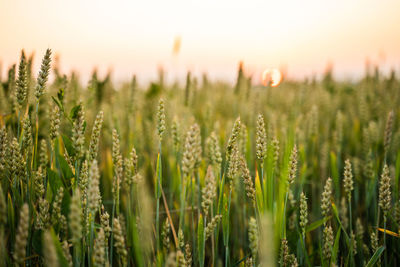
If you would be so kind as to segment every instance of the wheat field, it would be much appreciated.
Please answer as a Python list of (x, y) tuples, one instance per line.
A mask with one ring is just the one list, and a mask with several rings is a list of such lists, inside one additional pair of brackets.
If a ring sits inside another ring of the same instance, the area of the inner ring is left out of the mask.
[(396, 266), (400, 264), (400, 216), (399, 187), (400, 165), (400, 129), (399, 125), (400, 81), (394, 73), (384, 77), (378, 69), (356, 82), (335, 81), (328, 71), (322, 80), (296, 80), (284, 79), (278, 87), (258, 86), (239, 68), (236, 85), (211, 80), (205, 75), (197, 77), (188, 73), (185, 85), (166, 83), (161, 72), (158, 79), (145, 86), (139, 86), (135, 77), (116, 87), (110, 76), (100, 77), (95, 71), (88, 84), (80, 83), (76, 73), (66, 75), (53, 65), (51, 49), (44, 52), (39, 74), (32, 71), (33, 58), (22, 52), (19, 62), (8, 69), (8, 76), (0, 79), (0, 266), (361, 266)]

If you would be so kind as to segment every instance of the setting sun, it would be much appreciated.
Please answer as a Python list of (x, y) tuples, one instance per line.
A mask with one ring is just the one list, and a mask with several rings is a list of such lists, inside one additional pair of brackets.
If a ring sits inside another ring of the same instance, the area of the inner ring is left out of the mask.
[(268, 86), (269, 85), (272, 87), (277, 87), (280, 83), (282, 79), (282, 75), (280, 71), (279, 70), (275, 68), (270, 68), (272, 69), (267, 69), (263, 72), (262, 77), (262, 83), (264, 86)]

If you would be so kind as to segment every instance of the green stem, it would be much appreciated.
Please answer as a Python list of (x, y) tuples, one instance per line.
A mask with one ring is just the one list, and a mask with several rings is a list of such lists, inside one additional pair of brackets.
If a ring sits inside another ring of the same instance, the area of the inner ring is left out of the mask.
[(264, 163), (263, 160), (260, 164), (261, 169), (260, 173), (261, 173), (260, 181), (262, 190), (263, 197), (263, 201), (266, 202), (264, 206), (263, 204), (263, 209), (264, 211), (269, 207), (269, 203), (268, 197), (269, 197), (267, 192), (269, 192), (269, 184), (266, 185), (267, 188), (264, 188), (264, 166), (263, 168)]
[[(225, 263), (225, 267), (229, 266), (229, 247), (229, 231), (230, 233), (229, 223), (228, 223), (227, 227), (227, 233), (225, 238), (226, 238), (225, 242), (226, 246)], [(231, 220), (230, 219), (230, 215), (231, 197), (232, 191), (230, 188), (229, 194), (228, 205), (228, 209), (227, 214), (228, 212), (228, 222)]]
[(285, 193), (284, 209), (283, 213), (282, 228), (283, 238), (286, 238), (286, 208), (287, 204), (288, 194), (289, 187), (287, 187), (286, 194)]
[(200, 183), (199, 172), (197, 168), (196, 174), (197, 190), (198, 200), (197, 198), (198, 204), (197, 202), (198, 212), (198, 217), (200, 217), (201, 207), (200, 209), (201, 205), (201, 199), (202, 195), (201, 197)]
[(264, 173), (264, 169), (263, 165), (264, 165), (263, 163), (265, 162), (261, 161), (260, 163), (261, 167), (260, 165), (261, 170), (260, 173), (261, 173), (260, 180), (261, 186), (263, 190), (264, 193), (265, 188), (263, 188), (263, 183)]
[(386, 247), (387, 249), (386, 244), (386, 223), (387, 219), (385, 214), (384, 217), (384, 243), (385, 253), (384, 258), (385, 266), (387, 266), (387, 251)]
[(36, 169), (37, 165), (37, 154), (38, 140), (39, 122), (38, 114), (39, 104), (39, 100), (37, 100), (36, 107), (36, 115), (35, 124), (36, 128), (35, 133), (35, 143), (33, 155), (33, 168)]
[(113, 224), (115, 213), (115, 198), (113, 198), (113, 202), (111, 218), (111, 229), (110, 246), (110, 264), (113, 265)]
[(180, 206), (179, 227), (179, 229), (181, 229), (183, 230), (184, 217), (185, 201), (185, 189), (186, 191), (185, 181), (182, 175), (181, 183)]
[(78, 186), (79, 182), (79, 163), (77, 159), (75, 162), (75, 179), (76, 177), (75, 182), (75, 188)]
[(156, 214), (156, 256), (160, 249), (160, 240), (159, 235), (160, 237), (159, 226), (159, 217), (160, 199), (162, 187), (161, 181), (162, 175), (162, 156), (161, 141), (160, 139), (159, 146), (159, 168), (157, 177), (156, 194), (157, 199)]
[(229, 257), (228, 259), (229, 252), (229, 248), (230, 247), (226, 246), (225, 251), (225, 267), (229, 266), (228, 263)]
[[(160, 202), (158, 197), (157, 199), (156, 214), (156, 247), (157, 251), (155, 252), (158, 252), (160, 248), (159, 247), (159, 206)], [(157, 256), (157, 253), (156, 254)]]
[[(86, 221), (89, 218), (88, 213), (89, 212), (87, 202), (84, 207), (84, 212), (83, 210), (84, 216), (84, 218), (85, 228), (87, 224)], [(85, 235), (82, 239), (82, 240), (84, 243), (85, 246), (87, 241), (87, 236)], [(85, 254), (83, 251), (83, 255), (82, 258), (84, 262), (85, 260)], [(88, 199), (87, 195), (87, 191), (84, 196), (84, 199)], [(89, 262), (91, 258), (89, 255)], [(91, 229), (90, 230), (92, 229), (92, 225), (90, 225)], [(89, 233), (92, 234), (92, 232)], [(89, 252), (88, 254), (90, 255)], [(88, 248), (89, 250), (89, 247)]]
[[(348, 200), (349, 210), (349, 220), (350, 238), (352, 238), (352, 210), (351, 199), (351, 195)], [(353, 242), (354, 241), (350, 240), (350, 264), (352, 267), (354, 258), (353, 246)]]
[(94, 231), (94, 219), (94, 214), (90, 214), (93, 215), (93, 216), (90, 217), (91, 221), (90, 228), (90, 242), (89, 247), (88, 262), (88, 266), (90, 267), (91, 265), (92, 254), (93, 248)]
[(271, 172), (271, 176), (269, 178), (269, 190), (270, 190), (269, 192), (270, 212), (273, 212), (274, 210), (274, 176), (273, 172)]
[(19, 108), (18, 112), (18, 116), (17, 127), (17, 138), (19, 142), (20, 134), (20, 118), (21, 112)]
[[(190, 183), (191, 203), (191, 208), (192, 226), (193, 231), (195, 228), (194, 209), (194, 205), (195, 197), (194, 191), (193, 180), (192, 175), (190, 179)], [(192, 241), (193, 251), (197, 251), (197, 243), (195, 238), (194, 237)], [(196, 252), (194, 255), (194, 262), (198, 262), (197, 261), (198, 254)]]
[(50, 140), (50, 150), (51, 148), (50, 155), (50, 167), (52, 170), (53, 164), (53, 156), (55, 159), (55, 152), (56, 154), (55, 147), (55, 142), (54, 140)]
[[(311, 266), (308, 256), (308, 253), (306, 248), (305, 237), (305, 232), (303, 232), (302, 235), (301, 239), (302, 245), (302, 247), (304, 254), (303, 262), (300, 263), (300, 266)], [(305, 260), (305, 264), (304, 262)]]
[[(211, 248), (212, 254), (211, 261), (212, 259), (211, 266), (214, 266), (215, 258), (215, 247), (214, 240), (215, 231), (213, 231), (214, 233), (212, 234), (211, 235)], [(211, 207), (210, 215), (211, 213), (211, 217), (212, 219), (214, 215), (213, 214), (213, 204), (212, 203), (210, 209)], [(204, 224), (205, 226), (207, 225), (205, 224)]]
[(77, 244), (74, 244), (73, 251), (73, 257), (74, 267), (79, 267), (81, 263), (80, 261), (79, 250), (80, 252), (79, 243), (75, 243)]

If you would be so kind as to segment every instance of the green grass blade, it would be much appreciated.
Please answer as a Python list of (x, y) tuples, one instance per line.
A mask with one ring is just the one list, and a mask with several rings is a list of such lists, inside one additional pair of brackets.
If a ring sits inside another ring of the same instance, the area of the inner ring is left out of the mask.
[(386, 247), (382, 246), (378, 248), (373, 255), (367, 264), (366, 267), (370, 267), (375, 266), (375, 264), (378, 260), (385, 249), (385, 248)]
[(310, 224), (306, 226), (306, 233), (310, 232), (316, 229), (322, 225), (331, 218), (329, 217), (325, 218), (323, 218)]
[(202, 217), (201, 213), (199, 218), (198, 225), (197, 234), (198, 246), (199, 264), (202, 267), (204, 266), (204, 257), (205, 243), (205, 239), (203, 215)]
[(338, 254), (339, 246), (340, 237), (341, 231), (341, 227), (339, 227), (339, 228), (336, 235), (334, 245), (332, 249), (331, 266), (333, 261), (333, 263), (336, 263), (336, 259)]

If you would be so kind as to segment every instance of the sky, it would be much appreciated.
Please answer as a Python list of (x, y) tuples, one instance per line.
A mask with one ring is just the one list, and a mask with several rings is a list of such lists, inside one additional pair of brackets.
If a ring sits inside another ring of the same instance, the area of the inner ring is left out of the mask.
[[(350, 79), (359, 78), (365, 71), (365, 60), (378, 65), (386, 72), (393, 67), (400, 72), (400, 0), (303, 0), (299, 1), (279, 0), (248, 0), (244, 1), (230, 0), (112, 0), (0, 0), (0, 59), (3, 76), (10, 65), (18, 61), (22, 47), (28, 53), (35, 52), (35, 70), (39, 67), (41, 58), (48, 47), (59, 56), (62, 71), (68, 73), (72, 70), (78, 71), (84, 81), (96, 67), (102, 76), (110, 69), (113, 73), (113, 80), (128, 80), (135, 73), (140, 81), (146, 82), (157, 77), (157, 69), (162, 65), (169, 80), (184, 77), (184, 73), (189, 70), (196, 76), (206, 73), (213, 79), (235, 80), (239, 61), (243, 61), (246, 74), (260, 77), (265, 68), (284, 68), (289, 77), (298, 78), (322, 74), (328, 63), (333, 63), (335, 77)], [(179, 37), (181, 41), (179, 53), (173, 53), (174, 42)]]

